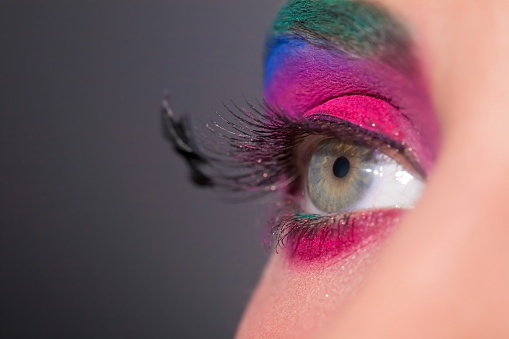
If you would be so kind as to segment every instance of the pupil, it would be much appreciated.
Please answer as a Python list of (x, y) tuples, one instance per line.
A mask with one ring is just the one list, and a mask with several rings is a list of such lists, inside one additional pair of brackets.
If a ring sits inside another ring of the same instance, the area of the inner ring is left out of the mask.
[(348, 159), (344, 157), (337, 158), (333, 165), (333, 172), (336, 177), (340, 178), (344, 178), (348, 173), (350, 169), (350, 163)]

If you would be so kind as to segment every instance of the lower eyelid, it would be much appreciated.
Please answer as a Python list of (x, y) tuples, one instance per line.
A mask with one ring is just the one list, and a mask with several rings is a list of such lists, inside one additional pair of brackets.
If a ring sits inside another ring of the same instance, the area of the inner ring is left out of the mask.
[(284, 248), (288, 258), (296, 262), (305, 262), (321, 260), (326, 261), (337, 257), (342, 258), (346, 257), (360, 248), (378, 240), (382, 239), (389, 235), (394, 225), (398, 223), (403, 211), (399, 209), (385, 209), (381, 210), (346, 213), (333, 216), (299, 215), (292, 214), (284, 215), (280, 214), (278, 218), (274, 220), (274, 226), (271, 232), (275, 237), (276, 246)]

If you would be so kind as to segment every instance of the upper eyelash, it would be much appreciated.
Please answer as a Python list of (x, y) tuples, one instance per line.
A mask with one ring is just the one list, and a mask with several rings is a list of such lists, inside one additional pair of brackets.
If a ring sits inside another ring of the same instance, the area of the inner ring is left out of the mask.
[(306, 118), (288, 114), (282, 109), (277, 109), (265, 102), (259, 104), (260, 109), (247, 101), (248, 109), (240, 107), (232, 102), (233, 108), (223, 104), (231, 119), (227, 119), (215, 111), (220, 122), (213, 120), (202, 125), (212, 133), (206, 133), (203, 128), (192, 129), (187, 117), (177, 119), (165, 98), (162, 108), (162, 115), (165, 125), (166, 136), (176, 149), (187, 161), (190, 167), (192, 179), (197, 185), (215, 188), (238, 195), (255, 196), (269, 192), (282, 190), (298, 180), (299, 175), (294, 152), (296, 147), (309, 135), (318, 135), (334, 137), (346, 142), (351, 142), (373, 148), (389, 147), (403, 154), (421, 175), (423, 172), (405, 146), (386, 137), (339, 119), (323, 114)]

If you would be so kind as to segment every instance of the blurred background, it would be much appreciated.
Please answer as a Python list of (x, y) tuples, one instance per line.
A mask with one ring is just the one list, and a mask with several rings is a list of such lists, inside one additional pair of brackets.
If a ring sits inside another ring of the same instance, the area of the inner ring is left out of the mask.
[(0, 337), (5, 338), (49, 337), (196, 338), (232, 338), (245, 305), (255, 286), (267, 255), (260, 243), (262, 230), (256, 221), (262, 214), (262, 203), (234, 204), (223, 202), (212, 192), (193, 187), (189, 182), (187, 169), (162, 137), (159, 113), (164, 90), (170, 90), (173, 109), (178, 113), (191, 112), (204, 120), (223, 101), (261, 98), (263, 45), (266, 32), (283, 0), (274, 0), (58, 1), (43, 2), (3, 0), (0, 4), (0, 242)]

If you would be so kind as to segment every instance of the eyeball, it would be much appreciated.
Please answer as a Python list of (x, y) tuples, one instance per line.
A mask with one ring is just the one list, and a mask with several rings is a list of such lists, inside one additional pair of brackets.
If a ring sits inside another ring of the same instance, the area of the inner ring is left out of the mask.
[(325, 139), (318, 143), (309, 161), (305, 178), (305, 195), (304, 208), (308, 213), (323, 214), (337, 214), (337, 213), (388, 208), (412, 208), (420, 196), (424, 186), (423, 180), (400, 163), (404, 161), (403, 157), (397, 152), (392, 157), (382, 151), (364, 146), (343, 142), (337, 139)]

